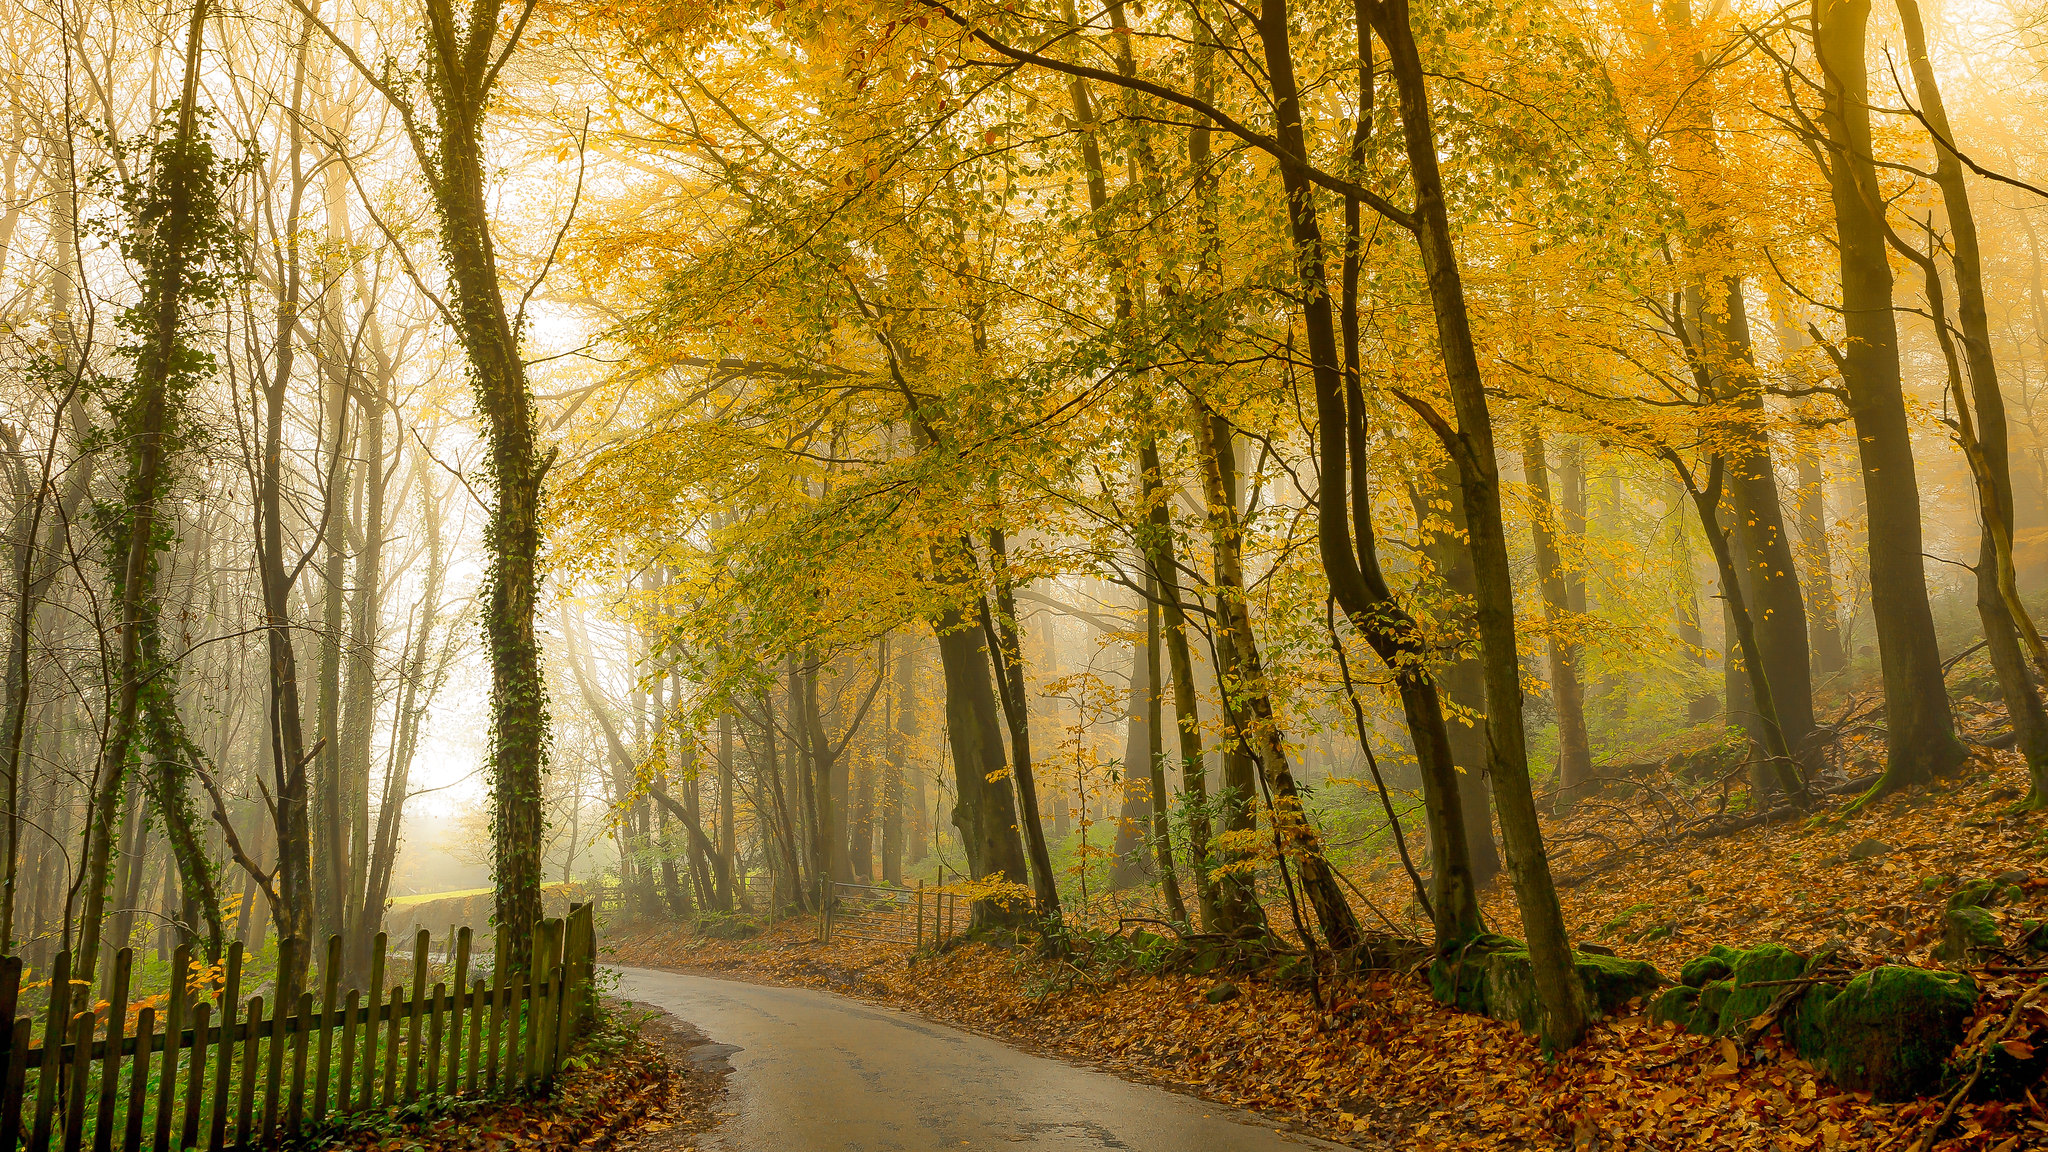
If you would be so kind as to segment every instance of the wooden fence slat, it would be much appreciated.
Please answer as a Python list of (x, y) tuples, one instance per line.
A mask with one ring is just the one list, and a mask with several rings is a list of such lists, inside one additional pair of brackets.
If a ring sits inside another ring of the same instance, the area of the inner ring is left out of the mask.
[(229, 1108), (232, 1098), (230, 1091), (234, 1066), (236, 1013), (239, 1003), (244, 947), (240, 941), (230, 943), (227, 954), (223, 985), (219, 1003), (219, 1023), (218, 1052), (214, 1077), (215, 1085), (215, 1098), (206, 1146), (213, 1149), (225, 1148)]
[(356, 1107), (362, 1111), (371, 1107), (376, 1097), (377, 1037), (377, 1017), (388, 952), (388, 935), (380, 930), (374, 937), (369, 980), (364, 995), (367, 1015), (363, 1030), (361, 1072), (362, 1080)]
[(302, 991), (298, 998), (296, 1027), (291, 1030), (292, 1063), (290, 1089), (287, 1110), (287, 1134), (293, 1138), (298, 1137), (303, 1130), (307, 1084), (309, 1034), (312, 1017), (313, 997), (311, 991)]
[(90, 1056), (96, 1016), (88, 1010), (74, 1015), (72, 1023), (73, 1057), (70, 1067), (63, 1127), (62, 1152), (80, 1152), (82, 1145), (86, 1095), (91, 1063)]
[(318, 1039), (317, 1070), (311, 1112), (311, 1120), (317, 1125), (324, 1119), (329, 1096), (333, 1039), (333, 1024), (340, 973), (343, 941), (338, 934), (329, 937), (326, 960), (322, 973), (321, 1026)]
[(118, 1102), (120, 1060), (133, 958), (132, 948), (122, 948), (116, 953), (108, 987), (107, 1041), (102, 1058), (99, 1095), (93, 1145), (94, 1152), (109, 1152)]
[[(70, 996), (70, 953), (68, 949), (59, 952), (53, 963), (45, 1021), (43, 1051), (47, 1053), (59, 1050), (69, 1027), (70, 1015), (67, 1010)], [(31, 1128), (29, 1152), (47, 1152), (51, 1146), (57, 1087), (60, 1077), (54, 1074), (55, 1068), (45, 1066), (39, 1071), (36, 1109)]]
[(407, 1044), (405, 1056), (404, 1100), (409, 1103), (417, 1099), (419, 1086), (419, 1063), (421, 1045), (422, 1011), (427, 985), (428, 955), (431, 941), (428, 930), (421, 929), (416, 932), (413, 955), (414, 961), (413, 990), (407, 1028)]
[(565, 965), (557, 964), (550, 979), (550, 999), (547, 1018), (544, 1088), (551, 1089), (566, 1047), (564, 1022), (568, 1014), (567, 1001), (568, 997), (567, 970)]
[(242, 1044), (240, 1081), (237, 1093), (235, 1142), (238, 1147), (248, 1147), (256, 1142), (252, 1127), (254, 1112), (254, 1093), (258, 1063), (258, 1052), (264, 1005), (263, 997), (259, 995), (249, 1000), (245, 1018)]
[(207, 1074), (207, 1060), (209, 1041), (208, 1028), (212, 1005), (203, 1001), (192, 1006), (193, 1040), (186, 1078), (186, 1090), (181, 1130), (181, 1144), (186, 1150), (197, 1147)]
[(500, 1088), (500, 1054), (505, 1012), (506, 990), (504, 954), (501, 943), (491, 977), (491, 998), (486, 1060), (486, 1093), (496, 1093)]
[(361, 1004), (361, 992), (351, 988), (346, 995), (342, 1012), (342, 1034), (339, 1047), (340, 1053), (335, 1109), (337, 1115), (352, 1112), (354, 1103), (353, 1082), (357, 1049), (358, 1015)]
[(400, 1007), (402, 1003), (403, 988), (394, 984), (391, 989), (386, 1034), (381, 1101), (382, 1106), (388, 1108), (397, 1102), (396, 1093), (401, 1020)]
[(33, 1032), (33, 1021), (27, 1017), (17, 1017), (13, 1021), (10, 1033), (10, 1052), (16, 1056), (7, 1063), (4, 1082), (0, 1082), (0, 1149), (12, 1150), (18, 1147), (21, 1134), (21, 1114), (25, 1087), (26, 1065), (25, 1055)]
[(468, 926), (456, 930), (454, 968), (448, 983), (453, 993), (449, 1006), (446, 1082), (448, 1095), (455, 1095), (459, 1090), (459, 1073), (462, 1049), (463, 995), (466, 985), (471, 956), (472, 934)]
[[(262, 1113), (254, 1137), (259, 1142), (268, 1143), (276, 1136), (279, 1112), (279, 1094), (284, 1072), (283, 1060), (285, 1039), (284, 1026), (291, 1002), (290, 992), (281, 978), (274, 990), (266, 1031), (267, 1045), (265, 1053)], [(280, 942), (279, 974), (288, 973), (291, 967), (293, 941), (288, 939)]]
[(8, 1054), (26, 1051), (26, 1046), (13, 1043), (11, 1025), (16, 1017), (19, 1006), (20, 981), (24, 964), (19, 956), (0, 957), (0, 1020), (6, 1021), (9, 1026), (8, 1032), (0, 1037), (0, 1044), (5, 1044)]
[(467, 1077), (464, 1090), (473, 1096), (478, 1090), (479, 1064), (482, 1037), (485, 1030), (486, 1018), (484, 1010), (488, 985), (481, 977), (473, 982), (470, 994)]
[(174, 1109), (174, 1094), (186, 1014), (187, 988), (190, 964), (190, 947), (184, 943), (174, 948), (165, 1017), (164, 1062), (159, 1076), (154, 1131), (154, 1147), (157, 1152), (170, 1152), (172, 1136), (171, 1126)]
[(445, 983), (436, 981), (426, 1011), (425, 1085), (424, 1092), (430, 1096), (438, 1094), (440, 1086), (442, 1045), (441, 1034), (443, 1022), (442, 999), (445, 993)]
[[(139, 1152), (142, 1141), (144, 1116), (148, 1102), (150, 1057), (154, 1039), (155, 1011), (153, 1007), (143, 1007), (138, 1014), (135, 1033), (136, 1052), (130, 1067), (130, 1079), (121, 1145), (122, 1152)], [(4, 1135), (0, 1135), (0, 1149), (12, 1147)]]
[(550, 1063), (553, 1046), (553, 1023), (556, 1015), (559, 969), (558, 964), (542, 979), (540, 991), (534, 999), (536, 1019), (531, 1029), (534, 1036), (534, 1082), (537, 1089), (545, 1091), (551, 1075)]

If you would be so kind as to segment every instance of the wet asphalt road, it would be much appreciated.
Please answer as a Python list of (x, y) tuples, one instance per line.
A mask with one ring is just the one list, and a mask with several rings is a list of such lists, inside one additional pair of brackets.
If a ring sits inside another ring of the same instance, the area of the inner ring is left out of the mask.
[(930, 1152), (986, 1149), (1075, 1152), (1105, 1148), (1135, 1152), (1296, 1152), (1340, 1149), (1338, 1145), (1273, 1130), (1249, 1114), (1041, 1056), (900, 1012), (825, 993), (641, 969), (620, 969), (619, 997), (662, 1007), (695, 1026), (718, 1045), (699, 1056), (729, 1061), (728, 1108), (737, 1113), (711, 1139), (710, 1147), (738, 1152)]

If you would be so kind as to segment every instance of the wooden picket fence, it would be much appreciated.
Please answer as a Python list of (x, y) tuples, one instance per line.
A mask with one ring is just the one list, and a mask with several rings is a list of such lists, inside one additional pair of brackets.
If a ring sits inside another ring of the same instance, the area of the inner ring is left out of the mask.
[[(12, 1030), (0, 1036), (0, 1152), (32, 1151), (141, 1152), (261, 1147), (295, 1139), (335, 1116), (407, 1104), (426, 1097), (548, 1091), (572, 1042), (595, 1018), (595, 933), (591, 907), (585, 904), (535, 926), (529, 968), (516, 974), (495, 963), (488, 978), (471, 978), (471, 929), (456, 931), (448, 980), (427, 985), (431, 935), (422, 929), (413, 941), (411, 989), (395, 984), (381, 1003), (388, 940), (377, 934), (367, 991), (339, 988), (342, 941), (329, 939), (317, 1002), (311, 989), (273, 997), (267, 1018), (262, 995), (239, 1001), (244, 956), (240, 944), (229, 948), (215, 1004), (186, 986), (190, 949), (177, 948), (160, 1033), (155, 1006), (142, 1007), (127, 1030), (132, 949), (114, 954), (104, 1002), (95, 1005), (70, 978), (70, 954), (59, 953), (52, 967), (41, 1044), (33, 1044), (34, 1020), (14, 1014), (20, 1003), (22, 964), (16, 956), (0, 960), (0, 1020), (13, 1018)], [(279, 972), (296, 970), (298, 941), (281, 941)]]

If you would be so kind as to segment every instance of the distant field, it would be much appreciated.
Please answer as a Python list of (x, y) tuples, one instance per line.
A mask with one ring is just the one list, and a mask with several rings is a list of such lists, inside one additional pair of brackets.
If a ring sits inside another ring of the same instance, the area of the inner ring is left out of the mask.
[(444, 891), (432, 893), (418, 894), (392, 898), (389, 902), (390, 907), (401, 907), (448, 899), (462, 898), (490, 893), (494, 890), (488, 886), (469, 889)]

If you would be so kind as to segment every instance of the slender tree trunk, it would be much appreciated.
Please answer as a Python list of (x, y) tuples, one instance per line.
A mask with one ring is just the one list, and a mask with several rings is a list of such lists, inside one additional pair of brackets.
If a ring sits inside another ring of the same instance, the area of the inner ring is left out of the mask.
[(1120, 775), (1121, 784), (1108, 881), (1110, 890), (1122, 890), (1145, 882), (1149, 869), (1150, 827), (1155, 808), (1148, 767), (1145, 758), (1153, 740), (1149, 727), (1152, 701), (1157, 697), (1157, 687), (1149, 678), (1148, 651), (1134, 645), (1126, 695), (1125, 717), (1126, 729)]
[[(1541, 1012), (1540, 1035), (1553, 1051), (1576, 1046), (1586, 1025), (1579, 984), (1542, 837), (1529, 777), (1515, 634), (1514, 603), (1490, 413), (1470, 325), (1438, 167), (1438, 155), (1423, 68), (1415, 44), (1407, 0), (1367, 0), (1361, 5), (1386, 48), (1395, 84), (1415, 204), (1412, 218), (1436, 318), (1439, 343), (1456, 419), (1455, 430), (1431, 415), (1459, 467), (1475, 574), (1477, 611), (1486, 685), (1490, 775), (1507, 863), (1523, 918)], [(1282, 139), (1291, 148), (1300, 149), (1302, 128), (1291, 108)], [(1311, 190), (1302, 186), (1290, 200), (1308, 204)], [(1284, 11), (1277, 0), (1268, 0), (1268, 10), (1278, 9), (1284, 44)], [(1263, 19), (1271, 55), (1272, 19)]]
[[(1239, 634), (1226, 617), (1222, 602), (1234, 593), (1241, 595), (1238, 559), (1236, 469), (1228, 424), (1197, 397), (1190, 419), (1203, 474), (1204, 494), (1212, 552), (1218, 616), (1212, 624), (1218, 694), (1224, 705), (1224, 725), (1221, 744), (1222, 786), (1214, 798), (1214, 808), (1224, 833), (1248, 831), (1256, 827), (1257, 765), (1241, 702), (1233, 705), (1249, 688), (1238, 646)], [(1242, 853), (1223, 853), (1218, 860), (1216, 930), (1235, 935), (1266, 928), (1266, 918), (1249, 877), (1229, 866), (1240, 861)]]
[(1593, 764), (1584, 713), (1584, 693), (1578, 670), (1579, 646), (1567, 634), (1573, 625), (1564, 562), (1553, 520), (1559, 508), (1552, 498), (1548, 464), (1541, 433), (1532, 426), (1524, 429), (1524, 468), (1536, 505), (1531, 521), (1537, 569), (1547, 623), (1551, 631), (1548, 641), (1552, 696), (1558, 718), (1560, 749), (1558, 767), (1558, 806), (1562, 811), (1589, 793), (1593, 785)]
[(1162, 478), (1156, 441), (1148, 436), (1140, 444), (1139, 461), (1148, 522), (1141, 537), (1151, 578), (1157, 584), (1163, 615), (1163, 635), (1172, 677), (1179, 758), (1188, 813), (1188, 856), (1196, 892), (1202, 930), (1217, 931), (1220, 918), (1217, 887), (1208, 862), (1210, 825), (1206, 765), (1192, 655), (1188, 639), (1189, 620), (1179, 578), (1176, 538)]
[[(908, 846), (910, 862), (921, 861), (923, 848), (920, 821), (923, 793), (920, 774), (910, 761), (911, 749), (917, 737), (917, 704), (915, 692), (915, 649), (905, 635), (899, 639), (895, 656), (894, 681), (891, 700), (891, 730), (889, 736), (889, 777), (893, 782), (897, 803), (885, 828), (884, 851), (884, 877), (888, 883), (900, 883), (902, 878), (903, 836), (908, 831), (911, 841)], [(911, 808), (907, 829), (904, 812), (906, 775), (912, 778), (907, 800)], [(890, 828), (896, 832), (896, 843), (893, 852), (886, 832)]]
[(718, 718), (719, 752), (718, 779), (719, 825), (717, 871), (718, 909), (730, 914), (739, 908), (734, 875), (737, 863), (733, 716), (728, 712), (721, 712)]
[(1734, 636), (1731, 647), (1742, 652), (1751, 699), (1762, 726), (1763, 737), (1758, 746), (1765, 760), (1764, 773), (1774, 780), (1776, 788), (1798, 805), (1804, 806), (1809, 798), (1778, 719), (1774, 688), (1765, 670), (1767, 665), (1760, 655), (1760, 643), (1738, 571), (1738, 561), (1730, 539), (1734, 531), (1721, 528), (1718, 511), (1726, 466), (1720, 457), (1712, 459), (1710, 479), (1703, 490), (1673, 452), (1664, 454), (1677, 470), (1693, 502), (1717, 566), (1728, 611), (1728, 621)]
[[(2010, 718), (2029, 769), (2031, 788), (2023, 806), (2034, 809), (2048, 807), (2048, 716), (2027, 665), (2022, 640), (2038, 646), (2040, 639), (2019, 596), (2013, 554), (2015, 513), (2008, 444), (2008, 421), (1991, 345), (1977, 227), (1961, 161), (1951, 147), (1955, 139), (1928, 51), (1917, 0), (1897, 0), (1921, 110), (1936, 140), (1936, 177), (1948, 214), (1959, 326), (1970, 385), (1970, 411), (1958, 411), (1959, 421), (1969, 424), (1975, 446), (1966, 442), (1980, 496), (1980, 553), (1976, 573), (1978, 611)], [(1937, 311), (1936, 323), (1947, 322)]]
[[(995, 591), (995, 625), (992, 638), (998, 689), (1005, 705), (1004, 714), (1009, 728), (1013, 770), (1021, 829), (1031, 870), (1031, 879), (1040, 917), (1056, 921), (1061, 914), (1057, 885), (1043, 828), (1030, 737), (1028, 696), (1022, 645), (1023, 627), (1016, 610), (1014, 585), (1009, 570), (1005, 536), (1001, 528), (991, 528), (989, 539)], [(983, 603), (984, 622), (986, 626), (988, 606)]]
[(1161, 649), (1160, 609), (1157, 580), (1147, 580), (1147, 605), (1146, 671), (1148, 684), (1146, 726), (1147, 740), (1146, 759), (1151, 790), (1151, 834), (1154, 863), (1159, 875), (1169, 917), (1177, 923), (1189, 923), (1189, 918), (1174, 865), (1162, 732)]

